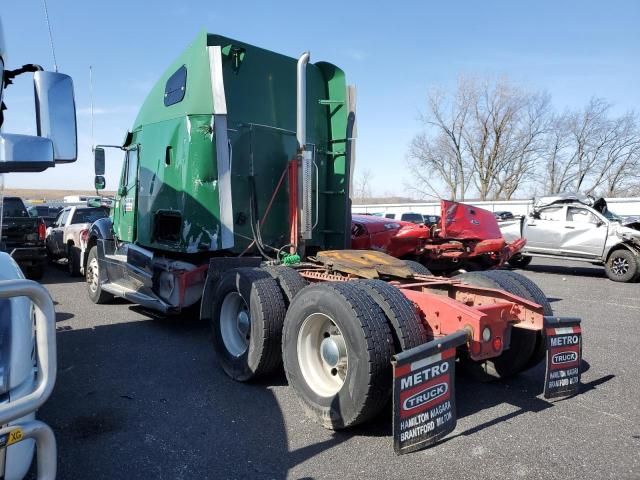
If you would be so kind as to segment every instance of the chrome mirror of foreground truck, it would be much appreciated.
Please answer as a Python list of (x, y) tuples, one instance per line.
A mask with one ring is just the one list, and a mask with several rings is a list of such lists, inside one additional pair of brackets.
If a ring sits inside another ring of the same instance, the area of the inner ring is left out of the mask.
[(0, 132), (0, 173), (19, 172), (40, 172), (52, 167), (57, 163), (73, 163), (77, 157), (77, 133), (73, 84), (69, 76), (61, 73), (41, 71), (37, 65), (27, 65), (15, 70), (4, 70), (2, 87), (6, 88), (17, 76), (34, 70), (34, 86), (36, 115), (38, 136), (33, 136)]
[(53, 145), (55, 164), (76, 162), (77, 154), (77, 130), (73, 82), (70, 76), (57, 72), (39, 71), (34, 73), (34, 83), (37, 127), (38, 136), (50, 139)]

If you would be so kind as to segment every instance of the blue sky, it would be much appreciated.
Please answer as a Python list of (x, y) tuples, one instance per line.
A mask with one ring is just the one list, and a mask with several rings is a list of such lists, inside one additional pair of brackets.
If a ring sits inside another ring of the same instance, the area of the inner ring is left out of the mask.
[[(582, 107), (592, 96), (604, 97), (614, 104), (617, 111), (640, 110), (640, 1), (513, 1), (402, 2), (341, 1), (305, 2), (250, 1), (238, 2), (111, 0), (107, 2), (47, 0), (59, 68), (74, 77), (78, 112), (79, 161), (38, 175), (12, 174), (5, 177), (6, 186), (32, 188), (93, 188), (90, 131), (88, 65), (94, 65), (95, 135), (97, 143), (120, 143), (153, 82), (202, 28), (296, 57), (308, 48), (314, 61), (326, 60), (341, 66), (358, 90), (358, 123), (357, 170), (372, 169), (374, 194), (403, 194), (408, 176), (404, 162), (409, 142), (420, 129), (418, 117), (430, 87), (452, 89), (459, 75), (505, 76), (525, 88), (549, 91), (557, 109)], [(39, 63), (49, 69), (53, 68), (41, 0), (5, 1), (0, 9), (11, 68), (26, 63)], [(23, 79), (6, 93), (8, 119), (3, 130), (18, 133), (35, 133), (31, 80)], [(114, 153), (108, 157), (107, 188), (115, 188), (121, 161)]]

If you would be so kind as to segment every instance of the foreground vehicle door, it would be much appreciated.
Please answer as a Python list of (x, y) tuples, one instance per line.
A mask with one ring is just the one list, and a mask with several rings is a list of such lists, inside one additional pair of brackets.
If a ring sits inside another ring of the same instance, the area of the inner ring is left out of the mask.
[(545, 253), (559, 253), (558, 248), (560, 244), (561, 234), (565, 218), (565, 206), (550, 206), (539, 211), (537, 217), (526, 217), (524, 227), (524, 236), (527, 240), (526, 251)]
[(134, 242), (136, 233), (135, 231), (136, 221), (137, 195), (138, 165), (138, 147), (136, 146), (127, 151), (123, 168), (122, 177), (117, 197), (114, 219), (117, 222), (115, 226), (116, 235), (121, 241), (128, 242)]
[(567, 210), (567, 218), (564, 223), (562, 237), (560, 247), (562, 253), (583, 257), (601, 257), (603, 253), (607, 235), (608, 227), (606, 223), (592, 212), (586, 208), (580, 207), (569, 206)]

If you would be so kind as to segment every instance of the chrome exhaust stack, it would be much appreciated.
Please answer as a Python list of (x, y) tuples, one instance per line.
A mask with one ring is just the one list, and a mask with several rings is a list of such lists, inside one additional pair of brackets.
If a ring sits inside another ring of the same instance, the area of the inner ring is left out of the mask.
[(314, 162), (312, 149), (308, 148), (306, 138), (306, 112), (307, 108), (306, 81), (306, 69), (310, 59), (310, 52), (304, 52), (299, 58), (297, 64), (297, 89), (296, 136), (298, 144), (298, 158), (300, 162), (300, 166), (299, 170), (300, 174), (299, 181), (298, 205), (300, 206), (300, 233), (303, 240), (311, 239), (313, 227), (312, 185), (313, 177), (313, 166)]

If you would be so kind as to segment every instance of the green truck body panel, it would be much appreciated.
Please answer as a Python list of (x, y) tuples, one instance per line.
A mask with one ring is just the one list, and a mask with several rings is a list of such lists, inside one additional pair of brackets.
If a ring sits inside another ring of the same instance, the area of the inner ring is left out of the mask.
[[(256, 191), (257, 216), (261, 218), (288, 163), (296, 155), (296, 59), (216, 35), (202, 33), (167, 70), (152, 89), (140, 110), (128, 140), (128, 158), (133, 162), (137, 154), (139, 167), (124, 163), (120, 186), (112, 214), (115, 234), (121, 240), (156, 250), (185, 254), (221, 253), (220, 214), (214, 120), (214, 107), (208, 46), (221, 46), (229, 141), (231, 148), (231, 186), (233, 205), (234, 246), (223, 253), (240, 254), (253, 240), (251, 225), (251, 192)], [(348, 112), (345, 102), (346, 86), (344, 72), (327, 62), (307, 65), (307, 140), (316, 150), (318, 202), (317, 208), (318, 224), (306, 248), (331, 249), (344, 248), (350, 239), (348, 197), (348, 160), (345, 156)], [(260, 230), (264, 244), (279, 247), (289, 243), (288, 184), (286, 177)], [(165, 107), (165, 89), (168, 79), (182, 67), (186, 68), (186, 87), (182, 101)]]

